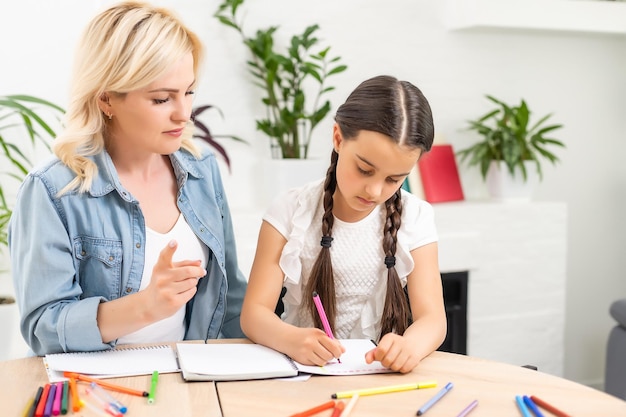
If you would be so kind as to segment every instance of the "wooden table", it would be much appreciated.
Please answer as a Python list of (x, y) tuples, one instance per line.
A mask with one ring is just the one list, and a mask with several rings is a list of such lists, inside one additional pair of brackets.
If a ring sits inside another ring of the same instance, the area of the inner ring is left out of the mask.
[[(285, 417), (328, 401), (335, 392), (348, 390), (435, 380), (439, 385), (435, 388), (360, 397), (350, 417), (415, 416), (418, 409), (432, 396), (448, 382), (454, 382), (454, 388), (444, 397), (425, 413), (425, 417), (454, 417), (473, 400), (478, 400), (479, 404), (469, 417), (492, 416), (521, 416), (514, 401), (516, 395), (535, 395), (573, 416), (626, 416), (626, 402), (594, 389), (551, 375), (517, 366), (443, 352), (433, 352), (410, 374), (386, 374), (359, 376), (314, 376), (305, 381), (268, 380), (228, 382), (184, 382), (179, 373), (161, 374), (156, 404), (149, 405), (145, 398), (115, 393), (115, 397), (129, 407), (128, 417), (161, 416)], [(34, 357), (0, 362), (0, 402), (3, 416), (21, 416), (24, 408), (37, 389), (48, 381), (41, 358)], [(109, 381), (145, 391), (150, 384), (150, 375), (133, 377), (114, 378)], [(329, 417), (332, 411), (326, 410), (315, 417)], [(94, 416), (88, 411), (81, 411), (79, 415)], [(545, 417), (553, 416), (546, 411)]]

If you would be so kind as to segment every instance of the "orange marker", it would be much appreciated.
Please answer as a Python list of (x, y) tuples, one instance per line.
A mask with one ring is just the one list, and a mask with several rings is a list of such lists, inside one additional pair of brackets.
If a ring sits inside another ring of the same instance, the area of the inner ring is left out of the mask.
[(78, 390), (76, 384), (76, 379), (72, 377), (70, 377), (69, 382), (70, 391), (72, 400), (72, 408), (74, 412), (78, 412), (81, 409), (82, 405), (81, 401), (79, 397)]
[(145, 391), (137, 390), (107, 382), (100, 379), (89, 377), (81, 374), (70, 372), (64, 372), (64, 376), (70, 378), (74, 378), (78, 380), (89, 382), (94, 382), (103, 387), (117, 392), (144, 397), (148, 397), (149, 393)]
[(345, 403), (342, 401), (338, 401), (335, 406), (332, 414), (331, 417), (340, 417), (345, 407)]
[(332, 400), (312, 408), (299, 413), (294, 414), (289, 417), (308, 417), (327, 409), (334, 408), (336, 404), (337, 403), (333, 400)]

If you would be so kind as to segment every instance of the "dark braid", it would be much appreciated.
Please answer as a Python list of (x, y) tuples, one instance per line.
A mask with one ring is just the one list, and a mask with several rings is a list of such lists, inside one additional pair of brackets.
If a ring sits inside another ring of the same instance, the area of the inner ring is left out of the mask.
[(324, 213), (322, 219), (322, 231), (321, 250), (312, 268), (304, 293), (305, 304), (310, 313), (316, 327), (322, 329), (322, 324), (312, 299), (312, 293), (316, 291), (325, 307), (325, 311), (329, 322), (332, 328), (334, 328), (336, 313), (336, 303), (335, 288), (331, 258), (330, 249), (332, 238), (332, 229), (334, 221), (333, 211), (333, 195), (336, 189), (336, 167), (338, 158), (338, 154), (333, 150), (331, 157), (331, 162), (326, 174), (323, 199)]
[(397, 242), (397, 233), (401, 225), (402, 204), (401, 197), (401, 189), (398, 189), (385, 203), (387, 217), (384, 226), (383, 248), (385, 256), (385, 262), (388, 268), (386, 297), (381, 322), (382, 327), (380, 337), (384, 336), (386, 333), (393, 332), (402, 335), (408, 326), (410, 320), (408, 303), (398, 275), (395, 266), (395, 258)]

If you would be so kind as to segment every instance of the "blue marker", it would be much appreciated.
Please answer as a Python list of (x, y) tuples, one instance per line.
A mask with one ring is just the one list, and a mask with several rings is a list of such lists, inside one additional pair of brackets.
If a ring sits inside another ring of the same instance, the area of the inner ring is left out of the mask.
[(441, 390), (421, 407), (417, 412), (417, 415), (420, 416), (423, 414), (439, 400), (453, 388), (453, 386), (452, 382), (448, 382), (445, 387)]
[(527, 405), (530, 410), (534, 413), (536, 417), (544, 417), (544, 416), (537, 406), (532, 400), (531, 398), (524, 394), (523, 399), (524, 403)]
[(524, 402), (523, 397), (519, 395), (518, 394), (515, 398), (517, 404), (523, 417), (532, 417), (530, 412), (528, 408)]

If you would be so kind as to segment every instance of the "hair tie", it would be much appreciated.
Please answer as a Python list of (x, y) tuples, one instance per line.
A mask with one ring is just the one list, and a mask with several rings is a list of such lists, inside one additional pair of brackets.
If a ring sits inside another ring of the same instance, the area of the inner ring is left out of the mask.
[(333, 237), (329, 236), (323, 236), (321, 240), (321, 246), (325, 248), (329, 248), (331, 247), (331, 243), (333, 239)]
[(395, 256), (386, 256), (384, 262), (387, 267), (387, 268), (391, 268), (395, 266), (395, 262), (396, 260)]

